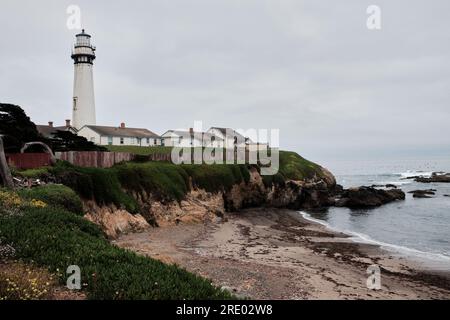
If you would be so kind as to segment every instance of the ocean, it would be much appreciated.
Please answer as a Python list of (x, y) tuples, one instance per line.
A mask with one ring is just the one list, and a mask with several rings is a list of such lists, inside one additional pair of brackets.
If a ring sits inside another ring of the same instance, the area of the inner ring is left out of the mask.
[[(351, 235), (354, 241), (378, 244), (383, 248), (399, 255), (407, 256), (421, 262), (426, 266), (450, 272), (450, 198), (444, 195), (450, 195), (450, 183), (419, 183), (405, 178), (418, 175), (428, 176), (435, 171), (441, 171), (450, 172), (450, 158), (439, 158), (430, 160), (354, 161), (338, 161), (326, 165), (335, 175), (338, 182), (346, 188), (362, 186), (393, 184), (402, 189), (406, 194), (406, 200), (394, 202), (377, 208), (364, 210), (353, 210), (345, 208), (330, 208), (324, 212), (301, 212), (305, 217), (325, 225), (331, 229), (344, 232)], [(436, 189), (436, 195), (428, 199), (416, 199), (406, 192), (419, 189)]]

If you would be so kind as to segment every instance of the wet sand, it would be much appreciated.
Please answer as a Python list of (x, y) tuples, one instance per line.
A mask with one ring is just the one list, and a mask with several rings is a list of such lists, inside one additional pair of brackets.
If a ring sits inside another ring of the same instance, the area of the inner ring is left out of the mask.
[[(227, 215), (225, 220), (221, 222), (198, 224), (186, 224), (170, 227), (152, 229), (144, 232), (125, 235), (113, 242), (117, 245), (168, 263), (174, 263), (190, 271), (210, 279), (214, 284), (232, 290), (237, 296), (255, 299), (450, 299), (450, 273), (437, 274), (423, 269), (412, 261), (395, 256), (374, 245), (360, 244), (350, 241), (347, 235), (331, 231), (320, 225), (302, 218), (300, 214), (294, 211), (275, 209), (253, 209)], [(381, 268), (381, 290), (372, 290), (367, 288), (367, 267), (374, 264)]]

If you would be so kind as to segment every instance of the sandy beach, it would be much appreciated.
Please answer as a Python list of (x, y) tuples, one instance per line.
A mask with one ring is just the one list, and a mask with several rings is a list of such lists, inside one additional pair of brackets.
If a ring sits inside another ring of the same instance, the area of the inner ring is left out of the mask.
[[(344, 234), (331, 231), (320, 225), (304, 219), (298, 212), (278, 209), (252, 209), (227, 215), (223, 221), (211, 222), (203, 224), (182, 224), (170, 227), (154, 228), (144, 232), (124, 235), (113, 242), (117, 245), (168, 263), (175, 263), (192, 272), (211, 279), (215, 285), (228, 288), (238, 296), (254, 299), (450, 299), (450, 273), (437, 273), (424, 269), (412, 261), (391, 254), (374, 245), (354, 243)], [(372, 290), (367, 288), (367, 267), (374, 264), (381, 268), (381, 290)]]

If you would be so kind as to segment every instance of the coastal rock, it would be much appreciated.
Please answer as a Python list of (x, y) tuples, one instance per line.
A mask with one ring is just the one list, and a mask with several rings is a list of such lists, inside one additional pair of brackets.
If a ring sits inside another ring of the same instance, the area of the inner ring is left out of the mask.
[(250, 178), (249, 183), (242, 183), (238, 185), (234, 185), (230, 191), (223, 194), (224, 206), (227, 211), (236, 211), (245, 208), (255, 207), (263, 205), (265, 203), (268, 192), (265, 187), (261, 176), (256, 168), (250, 168)]
[(450, 173), (443, 173), (433, 172), (431, 176), (432, 177), (417, 177), (414, 179), (416, 182), (427, 183), (450, 183)]
[(181, 223), (192, 223), (210, 221), (214, 221), (216, 217), (223, 217), (225, 212), (224, 200), (222, 195), (210, 193), (203, 190), (191, 190), (182, 201), (172, 201), (165, 203), (166, 202), (157, 201), (151, 196), (144, 202), (140, 206), (146, 208), (142, 214), (146, 219), (148, 221), (154, 221), (156, 226), (169, 226)]
[(414, 198), (432, 198), (431, 195), (435, 195), (435, 189), (430, 189), (426, 190), (415, 190), (408, 192), (408, 193), (412, 194)]
[(405, 194), (402, 190), (396, 189), (385, 190), (368, 187), (358, 187), (344, 190), (337, 201), (335, 205), (339, 207), (358, 208), (366, 208), (377, 207), (390, 202), (398, 200), (405, 200)]
[(100, 226), (107, 236), (112, 239), (116, 239), (119, 235), (134, 232), (140, 232), (150, 227), (149, 223), (139, 214), (134, 215), (123, 209), (118, 209), (113, 206), (106, 206), (100, 207), (91, 201), (84, 204), (88, 212), (84, 217), (88, 220)]
[(372, 188), (382, 188), (393, 189), (397, 189), (397, 186), (392, 184), (380, 185), (375, 184), (370, 187)]

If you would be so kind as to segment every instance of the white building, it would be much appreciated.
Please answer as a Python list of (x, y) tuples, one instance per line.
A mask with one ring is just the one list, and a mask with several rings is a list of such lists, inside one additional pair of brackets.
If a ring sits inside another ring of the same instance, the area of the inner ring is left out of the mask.
[(228, 128), (211, 127), (207, 132), (208, 133), (218, 137), (224, 141), (224, 144), (226, 148), (230, 148), (239, 147), (245, 146), (246, 142), (250, 140), (239, 133), (233, 129), (229, 128)]
[(79, 129), (86, 125), (95, 125), (96, 123), (95, 102), (93, 76), (93, 62), (96, 58), (95, 53), (96, 48), (90, 43), (91, 36), (85, 33), (84, 28), (81, 33), (76, 35), (76, 42), (73, 49), (71, 57), (74, 61), (74, 75), (73, 98), (72, 102), (73, 126), (77, 129)]
[(235, 130), (231, 128), (212, 127), (206, 132), (217, 137), (224, 141), (224, 146), (228, 149), (236, 147), (241, 147), (239, 148), (246, 147), (247, 149), (250, 147), (254, 147), (256, 151), (257, 149), (267, 149), (269, 144), (263, 143), (255, 142), (248, 137), (244, 136)]
[(213, 134), (202, 132), (194, 132), (191, 128), (189, 131), (185, 130), (169, 130), (162, 135), (163, 142), (164, 146), (175, 147), (206, 147), (223, 148), (224, 144), (223, 139)]
[(155, 133), (147, 129), (141, 128), (127, 128), (123, 122), (119, 127), (101, 126), (88, 125), (84, 126), (78, 131), (78, 135), (84, 137), (88, 140), (98, 145), (131, 146), (141, 146), (145, 147), (162, 146), (161, 137)]

